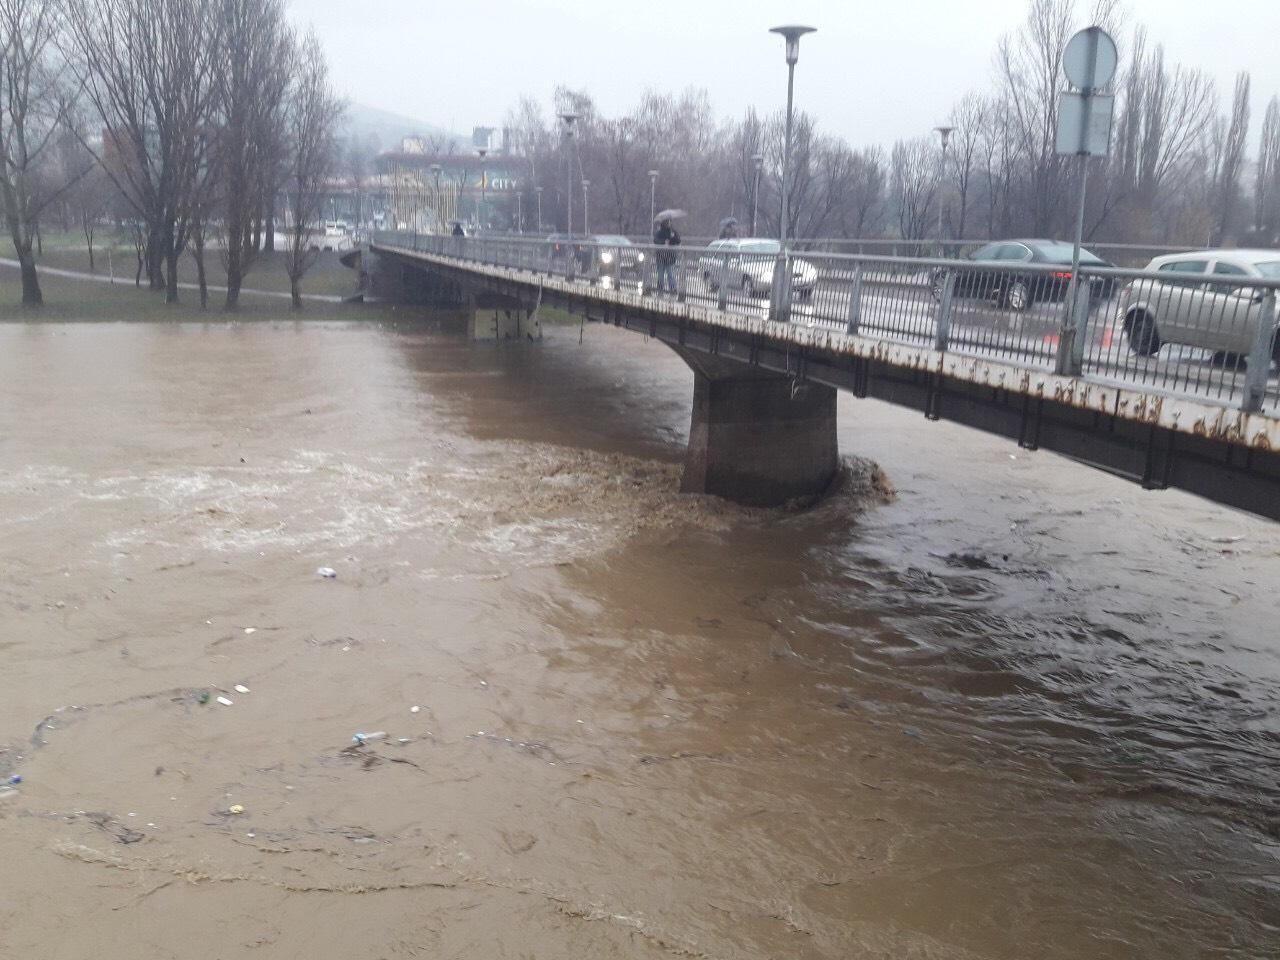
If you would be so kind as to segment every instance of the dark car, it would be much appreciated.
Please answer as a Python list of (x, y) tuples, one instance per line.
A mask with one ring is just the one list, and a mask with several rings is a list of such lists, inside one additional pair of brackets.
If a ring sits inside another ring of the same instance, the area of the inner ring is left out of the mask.
[(593, 255), (592, 266), (595, 273), (608, 285), (616, 285), (632, 281), (638, 282), (642, 278), (646, 257), (644, 252), (640, 250), (625, 236), (617, 235), (596, 235), (587, 239)]
[[(954, 278), (954, 296), (983, 299), (1017, 312), (1025, 311), (1037, 302), (1060, 301), (1065, 297), (1071, 281), (1072, 243), (1042, 239), (992, 241), (970, 254), (967, 259), (977, 264), (991, 265), (980, 269), (957, 269)], [(1089, 277), (1092, 298), (1100, 300), (1110, 299), (1114, 284), (1111, 277)], [(1114, 265), (1081, 247), (1080, 260), (1083, 267), (1110, 267)], [(941, 297), (945, 271), (940, 269), (933, 272), (932, 284), (935, 297)], [(1055, 266), (1063, 269), (1047, 271), (1023, 269), (1032, 264), (1039, 266)]]
[[(585, 273), (590, 271), (593, 259), (593, 249), (590, 237), (577, 236), (565, 233), (553, 233), (547, 238), (551, 245), (551, 257), (553, 261), (567, 262), (571, 256), (576, 258), (575, 272)], [(567, 263), (563, 264), (567, 270)]]

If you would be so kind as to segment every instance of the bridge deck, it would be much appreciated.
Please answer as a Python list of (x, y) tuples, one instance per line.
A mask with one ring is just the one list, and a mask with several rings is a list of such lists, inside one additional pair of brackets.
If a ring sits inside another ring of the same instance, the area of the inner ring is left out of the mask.
[[(661, 298), (625, 289), (602, 287), (585, 278), (566, 278), (514, 267), (488, 264), (404, 248), (374, 245), (374, 250), (537, 290), (552, 292), (598, 305), (600, 316), (607, 310), (651, 314), (795, 347), (795, 365), (784, 365), (783, 372), (800, 372), (800, 360), (816, 352), (838, 357), (871, 359), (902, 368), (936, 373), (960, 381), (1063, 404), (1115, 418), (1270, 451), (1280, 450), (1280, 418), (1266, 413), (1247, 414), (1226, 403), (1181, 395), (1173, 391), (1093, 375), (1063, 378), (1039, 365), (1029, 365), (1010, 359), (989, 357), (963, 344), (954, 344), (945, 352), (880, 336), (848, 333), (814, 322), (780, 323), (732, 310), (721, 310), (704, 302)], [(811, 367), (802, 374), (818, 382), (824, 382), (820, 371)], [(732, 358), (735, 340), (724, 342), (721, 353)], [(832, 386), (848, 388), (847, 378), (841, 376)]]

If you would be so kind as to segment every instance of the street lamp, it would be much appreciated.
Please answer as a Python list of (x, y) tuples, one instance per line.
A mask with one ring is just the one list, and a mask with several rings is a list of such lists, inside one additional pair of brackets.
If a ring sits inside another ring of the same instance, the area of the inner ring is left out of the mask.
[(537, 230), (540, 235), (543, 230), (542, 207), (542, 195), (543, 187), (539, 185), (534, 187), (536, 199), (537, 213)]
[(757, 229), (758, 198), (761, 175), (764, 158), (762, 154), (756, 153), (750, 158), (754, 168), (754, 174), (752, 194), (751, 230), (750, 235), (755, 238)]
[(487, 179), (484, 161), (487, 153), (486, 148), (481, 148), (477, 150), (480, 161), (481, 168), (480, 172), (482, 196), (479, 210), (477, 214), (478, 229), (484, 230), (484, 219), (487, 206)]
[(652, 226), (656, 213), (655, 201), (656, 195), (656, 181), (660, 172), (656, 169), (652, 169), (647, 172), (651, 182), (651, 206), (650, 229), (652, 232)]
[(437, 230), (443, 232), (443, 207), (440, 184), (440, 179), (443, 167), (438, 163), (434, 163), (430, 165), (430, 170), (434, 174), (435, 186), (435, 192), (434, 197), (436, 212), (436, 224)]
[(943, 245), (943, 211), (944, 203), (941, 190), (942, 182), (946, 172), (946, 162), (949, 139), (956, 127), (950, 126), (938, 126), (933, 129), (939, 134), (941, 143), (941, 160), (939, 176), (939, 191), (937, 231), (939, 256), (945, 256), (945, 251)]
[(584, 177), (581, 182), (583, 193), (583, 199), (584, 209), (583, 213), (584, 227), (584, 235), (590, 235), (589, 224), (589, 194), (590, 180)]
[(572, 193), (573, 169), (571, 149), (570, 144), (574, 137), (574, 123), (578, 118), (578, 114), (571, 112), (565, 112), (558, 115), (563, 124), (563, 135), (566, 164), (566, 231), (571, 238), (573, 234), (572, 213)]
[(523, 234), (523, 200), (524, 190), (519, 190), (516, 195), (517, 203), (517, 219), (516, 223), (517, 229), (517, 233)]
[(793, 116), (794, 71), (798, 58), (799, 37), (811, 32), (816, 28), (798, 25), (786, 25), (773, 28), (769, 32), (780, 34), (785, 40), (785, 58), (788, 70), (787, 98), (781, 196), (781, 210), (780, 233), (781, 253), (775, 265), (773, 289), (775, 309), (774, 318), (784, 322), (789, 320), (790, 282), (790, 272), (786, 265), (786, 252), (789, 227), (790, 205), (790, 186), (789, 181), (792, 144)]

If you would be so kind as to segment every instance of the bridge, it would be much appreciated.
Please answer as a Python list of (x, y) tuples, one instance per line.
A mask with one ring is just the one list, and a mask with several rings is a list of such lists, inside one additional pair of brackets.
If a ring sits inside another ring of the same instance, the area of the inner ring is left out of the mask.
[[(514, 236), (463, 238), (382, 233), (372, 239), (364, 266), (368, 295), (412, 304), (456, 320), (476, 337), (503, 342), (534, 335), (542, 306), (557, 305), (589, 321), (609, 323), (667, 343), (694, 372), (694, 394), (683, 490), (716, 494), (745, 504), (771, 505), (820, 497), (837, 473), (836, 390), (917, 409), (927, 416), (1006, 436), (1027, 450), (1042, 448), (1156, 489), (1179, 488), (1224, 504), (1280, 520), (1280, 399), (1271, 366), (1278, 353), (1275, 303), (1280, 281), (1232, 276), (1229, 287), (1167, 274), (1106, 268), (1081, 269), (1079, 298), (1061, 267), (1021, 266), (1015, 279), (1005, 267), (975, 261), (741, 250), (731, 255), (710, 247), (657, 248), (620, 241), (560, 243)], [(673, 259), (674, 291), (657, 292), (655, 259)], [(1184, 302), (1177, 330), (1170, 310)]]

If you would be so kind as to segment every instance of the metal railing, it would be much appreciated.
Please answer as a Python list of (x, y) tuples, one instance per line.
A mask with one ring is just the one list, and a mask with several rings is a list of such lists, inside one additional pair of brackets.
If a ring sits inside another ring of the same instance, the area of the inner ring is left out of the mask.
[(584, 238), (556, 241), (509, 236), (472, 238), (399, 234), (375, 234), (374, 243), (562, 278), (576, 283), (701, 304), (730, 313), (822, 327), (948, 351), (1011, 361), (1029, 367), (1106, 382), (1128, 383), (1213, 401), (1251, 412), (1280, 413), (1273, 363), (1280, 363), (1276, 305), (1280, 280), (1238, 276), (1081, 267), (1077, 299), (1069, 270), (1063, 266), (947, 259), (779, 251), (769, 240), (729, 253), (702, 246), (610, 245)]

